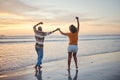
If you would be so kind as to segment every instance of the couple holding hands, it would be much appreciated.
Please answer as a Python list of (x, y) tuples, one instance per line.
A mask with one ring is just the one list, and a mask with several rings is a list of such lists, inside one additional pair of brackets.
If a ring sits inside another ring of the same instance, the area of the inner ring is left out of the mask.
[(55, 30), (48, 32), (46, 32), (42, 31), (42, 27), (37, 25), (43, 24), (43, 22), (41, 22), (35, 25), (33, 28), (35, 35), (36, 42), (35, 47), (35, 49), (37, 53), (38, 57), (37, 62), (35, 66), (36, 67), (34, 67), (36, 72), (42, 68), (41, 64), (42, 65), (43, 54), (43, 50), (44, 44), (43, 45), (44, 41), (44, 37), (55, 32), (55, 31), (59, 31), (62, 35), (68, 36), (69, 40), (68, 53), (68, 70), (70, 70), (71, 59), (72, 57), (73, 56), (76, 68), (77, 69), (78, 69), (77, 60), (76, 53), (77, 55), (78, 47), (78, 40), (79, 26), (79, 19), (80, 18), (76, 17), (77, 22), (77, 26), (76, 28), (73, 24), (69, 26), (69, 28), (70, 32), (66, 33), (63, 32), (59, 29), (61, 28), (58, 28)]

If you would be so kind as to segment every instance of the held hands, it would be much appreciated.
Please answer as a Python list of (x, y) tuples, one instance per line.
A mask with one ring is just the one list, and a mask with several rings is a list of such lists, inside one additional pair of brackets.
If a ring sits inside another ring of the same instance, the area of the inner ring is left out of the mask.
[(60, 29), (61, 28), (57, 28), (56, 31), (59, 31)]
[(56, 29), (54, 30), (57, 31), (60, 29), (58, 28)]
[(58, 28), (53, 31), (50, 32), (53, 33), (59, 30), (59, 28)]
[(55, 29), (58, 30), (60, 30), (60, 28)]
[(60, 28), (58, 28), (54, 31), (60, 31)]

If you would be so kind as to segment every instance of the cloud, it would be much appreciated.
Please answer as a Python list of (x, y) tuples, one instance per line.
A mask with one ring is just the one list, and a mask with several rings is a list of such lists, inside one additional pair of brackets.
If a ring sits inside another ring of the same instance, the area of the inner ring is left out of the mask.
[(71, 23), (75, 22), (75, 17), (78, 16), (80, 20), (80, 22), (84, 22), (97, 21), (101, 20), (101, 18), (89, 17), (84, 13), (69, 11), (70, 10), (56, 8), (55, 6), (51, 5), (41, 5), (33, 6), (26, 4), (24, 0), (23, 1), (19, 0), (0, 0), (0, 15), (1, 15), (2, 12), (4, 15), (5, 16), (0, 16), (0, 21), (0, 25), (8, 25), (21, 24), (25, 24), (37, 22), (42, 21), (47, 21), (45, 22), (56, 24), (63, 23), (68, 24), (66, 23)]
[(0, 25), (5, 25), (3, 26), (10, 25), (15, 25), (18, 24), (16, 25), (22, 24), (26, 24), (33, 23), (41, 21), (40, 19), (12, 19), (8, 18), (10, 19), (0, 19)]
[(76, 16), (79, 17), (80, 22), (85, 22), (98, 21), (102, 20), (102, 18), (91, 17), (87, 17), (87, 15), (83, 13), (73, 12), (67, 11), (67, 10), (63, 12), (62, 11), (60, 15), (60, 13), (53, 17), (55, 18), (51, 19), (47, 19), (50, 20), (52, 22), (61, 22), (64, 23), (62, 22), (67, 23), (75, 22), (75, 18)]
[[(0, 0), (0, 26), (3, 25), (1, 26), (6, 27), (7, 25), (22, 24), (30, 22), (28, 21), (32, 22), (33, 20), (33, 19), (31, 19), (31, 15), (27, 15), (26, 13), (33, 12), (39, 9), (37, 8), (26, 4), (20, 0)], [(34, 19), (34, 21), (36, 21), (36, 19)]]
[(120, 19), (109, 19), (105, 18), (100, 21), (93, 23), (92, 23), (89, 25), (96, 27), (94, 26), (99, 27), (112, 27), (110, 26), (116, 27), (120, 27)]
[[(80, 20), (80, 22), (86, 22), (97, 21), (101, 19), (99, 18), (89, 18), (84, 16), (86, 15), (79, 13), (70, 13), (66, 14), (67, 10), (66, 12), (62, 12), (57, 15), (56, 14), (53, 18), (49, 18), (49, 16), (44, 16), (46, 17), (40, 18), (39, 14), (38, 16), (34, 16), (36, 15), (29, 17), (24, 18), (26, 19), (22, 18), (24, 19), (12, 18), (6, 18), (0, 19), (0, 23), (1, 21), (0, 25), (8, 25), (23, 24), (27, 24), (32, 23), (30, 24), (35, 23), (36, 23), (40, 21), (47, 22), (45, 23), (52, 24), (65, 24), (72, 23), (76, 22), (76, 21), (75, 17), (78, 16)], [(51, 14), (53, 13), (52, 11)]]
[(44, 18), (49, 17), (53, 17), (54, 14), (59, 14), (63, 13), (63, 10), (55, 9), (54, 10), (55, 6), (49, 5), (37, 5), (31, 6), (33, 5), (29, 4), (23, 0), (0, 0), (0, 13), (5, 14), (3, 13), (7, 14), (5, 13), (12, 15), (10, 14), (15, 15), (31, 18), (37, 18), (41, 17)]
[(95, 27), (107, 27), (105, 28), (113, 27), (116, 28), (114, 27), (119, 27), (120, 29), (120, 24), (114, 23), (115, 22), (109, 23), (105, 22), (107, 23), (99, 23), (89, 24), (90, 26)]
[(4, 13), (10, 13), (22, 15), (22, 13), (30, 11), (32, 11), (36, 10), (36, 8), (28, 5), (24, 3), (19, 0), (0, 0), (0, 12), (4, 12), (2, 13), (6, 12)]
[(114, 20), (109, 20), (109, 23), (120, 24), (120, 19), (116, 19)]

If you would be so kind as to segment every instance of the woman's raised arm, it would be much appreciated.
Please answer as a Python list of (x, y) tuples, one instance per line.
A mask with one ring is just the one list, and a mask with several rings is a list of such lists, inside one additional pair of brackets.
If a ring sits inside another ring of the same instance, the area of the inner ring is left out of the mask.
[(76, 17), (77, 23), (77, 29), (79, 32), (79, 25), (80, 27), (79, 23), (79, 19), (80, 18)]

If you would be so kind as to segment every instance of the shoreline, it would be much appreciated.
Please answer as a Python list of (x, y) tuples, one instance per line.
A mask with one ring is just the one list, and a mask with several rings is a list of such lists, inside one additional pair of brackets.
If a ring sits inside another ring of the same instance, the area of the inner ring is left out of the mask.
[[(5, 73), (13, 72), (16, 71), (28, 68), (28, 67), (32, 67), (31, 68), (35, 66), (33, 65), (29, 65), (21, 67), (14, 69), (8, 70), (4, 70), (0, 71), (0, 74)], [(102, 53), (97, 53), (90, 55), (78, 55), (77, 57), (79, 58), (92, 56), (105, 54), (118, 53), (120, 53), (119, 49), (118, 51), (114, 51)], [(48, 62), (60, 61), (68, 59), (64, 57), (65, 58), (53, 59), (49, 60), (51, 61), (44, 61), (43, 64), (50, 63)]]
[[(77, 78), (76, 80), (120, 80), (120, 68), (119, 70), (120, 64), (120, 52), (116, 52), (112, 53), (106, 54), (101, 54), (89, 56), (78, 57), (78, 63), (79, 69), (78, 67), (78, 72), (77, 72), (76, 72), (73, 60), (72, 58), (71, 71), (70, 69), (71, 73), (71, 75), (72, 76), (68, 76), (67, 67), (67, 59), (60, 60), (58, 61), (54, 61), (46, 63), (43, 63), (42, 75), (41, 73), (41, 75), (43, 80), (69, 80), (70, 77), (73, 78), (75, 77), (73, 76), (77, 76)], [(32, 66), (29, 66), (21, 69), (15, 70), (8, 72), (6, 72), (0, 73), (0, 80), (17, 80), (15, 79), (20, 80), (37, 80), (37, 77), (34, 76), (35, 74), (33, 66), (34, 68), (33, 64)], [(75, 74), (77, 73), (77, 75)]]

